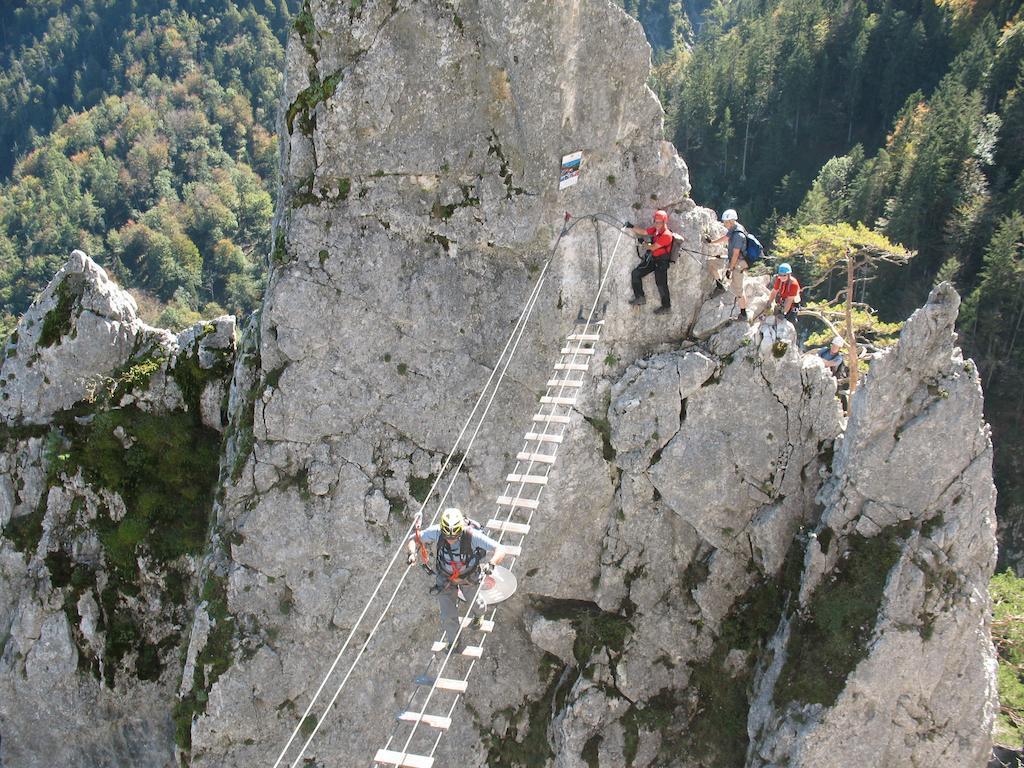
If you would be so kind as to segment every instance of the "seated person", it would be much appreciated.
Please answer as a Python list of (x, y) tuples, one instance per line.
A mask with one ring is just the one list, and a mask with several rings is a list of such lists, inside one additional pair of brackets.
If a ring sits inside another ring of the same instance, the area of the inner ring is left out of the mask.
[(818, 353), (825, 365), (834, 375), (838, 376), (840, 368), (844, 365), (844, 358), (842, 352), (843, 347), (845, 343), (842, 337), (837, 335), (832, 339), (829, 347), (821, 349)]
[(779, 267), (771, 290), (768, 299), (768, 310), (782, 314), (795, 328), (797, 324), (798, 308), (801, 299), (799, 282), (792, 273), (791, 265), (783, 262)]

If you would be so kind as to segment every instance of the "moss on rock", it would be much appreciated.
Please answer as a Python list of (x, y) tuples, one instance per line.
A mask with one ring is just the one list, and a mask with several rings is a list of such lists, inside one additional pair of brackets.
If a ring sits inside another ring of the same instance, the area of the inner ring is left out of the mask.
[(867, 654), (868, 645), (874, 630), (889, 573), (900, 557), (905, 530), (893, 526), (870, 538), (855, 534), (850, 538), (847, 551), (832, 573), (815, 591), (808, 606), (793, 619), (787, 651), (787, 658), (775, 688), (775, 702), (781, 704), (793, 701), (832, 706), (843, 689), (849, 675)]
[[(101, 665), (78, 631), (77, 603), (83, 592), (99, 589), (95, 564), (75, 563), (64, 548), (49, 552), (46, 560), (54, 587), (65, 589), (65, 607), (80, 653), (83, 668), (88, 667), (112, 687), (125, 659), (134, 659), (133, 674), (142, 680), (156, 680), (163, 671), (166, 654), (180, 640), (177, 631), (152, 639), (137, 600), (144, 579), (162, 578), (161, 600), (168, 619), (183, 609), (187, 596), (188, 567), (180, 565), (181, 556), (200, 554), (205, 548), (219, 460), (220, 436), (186, 413), (155, 414), (127, 407), (94, 414), (87, 419), (61, 419), (62, 451), (51, 458), (51, 483), (61, 472), (71, 476), (80, 470), (92, 487), (116, 492), (125, 504), (125, 515), (116, 521), (103, 512), (89, 523), (103, 545), (103, 587), (96, 596), (100, 611), (99, 624), (106, 640)], [(145, 560), (145, 575), (139, 559)]]
[(64, 336), (73, 332), (73, 318), (75, 306), (81, 295), (80, 289), (76, 291), (70, 284), (72, 275), (65, 275), (64, 279), (58, 285), (56, 291), (56, 305), (44, 317), (38, 343), (38, 347), (49, 347), (60, 344)]

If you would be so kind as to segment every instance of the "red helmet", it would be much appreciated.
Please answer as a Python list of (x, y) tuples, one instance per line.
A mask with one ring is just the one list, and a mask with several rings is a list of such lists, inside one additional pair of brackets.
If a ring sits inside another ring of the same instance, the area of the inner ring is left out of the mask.
[(667, 211), (658, 209), (654, 212), (653, 218), (655, 222), (667, 222), (668, 218)]

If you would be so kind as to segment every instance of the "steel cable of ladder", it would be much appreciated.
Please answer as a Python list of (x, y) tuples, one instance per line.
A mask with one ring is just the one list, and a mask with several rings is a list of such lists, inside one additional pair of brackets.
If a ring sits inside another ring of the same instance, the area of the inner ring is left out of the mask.
[[(526, 326), (524, 322), (505, 362), (502, 372), (491, 391), (491, 395), (468, 445), (465, 453), (450, 481), (448, 487), (435, 512), (431, 522), (436, 519), (444, 502), (451, 490), (468, 453), (481, 429), (503, 379), (525, 331)], [(362, 645), (340, 684), (324, 710), (325, 714), (330, 711), (376, 632), (396, 598), (413, 565), (408, 565)], [(302, 747), (299, 754), (292, 763), (290, 768), (296, 768), (309, 745), (315, 737), (324, 718), (319, 718)], [(405, 548), (405, 543), (412, 532), (411, 526), (394, 558)], [(533, 298), (530, 308), (531, 313), (539, 291)], [(528, 320), (529, 313), (525, 316)], [(542, 282), (543, 276), (538, 282)]]
[[(594, 314), (608, 276), (610, 273), (610, 269), (614, 261), (620, 241), (617, 241), (612, 258), (604, 275), (600, 287), (590, 311), (583, 333), (576, 335), (577, 345), (576, 350), (566, 349), (562, 350), (562, 357), (560, 362), (564, 363), (566, 353), (571, 353), (573, 361), (578, 356), (583, 348), (583, 343), (587, 341), (588, 337), (587, 331), (592, 323)], [(477, 595), (481, 587), (478, 587), (477, 592), (474, 596), (474, 600), (469, 603), (470, 609), (460, 622), (460, 626), (456, 636), (455, 642), (450, 647), (442, 665), (438, 672), (438, 677), (447, 665), (453, 651), (457, 645), (458, 639), (461, 635), (463, 629), (468, 622), (468, 618)], [(427, 704), (436, 686), (436, 679), (429, 692), (427, 701), (425, 701), (422, 709), (410, 735), (405, 746), (405, 749), (401, 755), (400, 762), (408, 755), (407, 749), (409, 744), (415, 733), (416, 728), (421, 721)], [(510, 510), (505, 522), (509, 522), (517, 506), (514, 503), (510, 505)], [(467, 681), (472, 672), (472, 670), (475, 665), (475, 659), (470, 663), (470, 667), (465, 676), (463, 682)], [(567, 429), (567, 425), (563, 423), (558, 443), (556, 441), (556, 446), (560, 443)], [(527, 528), (535, 513), (536, 504), (528, 515)], [(520, 483), (520, 490), (516, 498), (520, 499), (522, 495), (522, 491), (525, 487), (526, 483)], [(457, 695), (449, 711), (449, 719), (451, 713), (458, 702), (458, 695)], [(503, 539), (505, 531), (504, 528), (499, 528), (500, 532), (498, 538), (499, 543)], [(432, 756), (440, 740), (440, 733), (430, 754)], [(532, 469), (533, 459), (527, 465), (526, 473)], [(385, 747), (385, 751), (389, 746), (395, 734), (393, 733)], [(565, 388), (565, 384), (558, 387), (559, 391), (559, 395), (564, 394), (560, 391)], [(506, 497), (511, 489), (511, 482), (506, 488)], [(511, 571), (514, 566), (516, 555), (513, 555), (513, 563), (509, 567)], [(410, 705), (415, 700), (416, 690), (410, 700)], [(526, 534), (521, 534), (520, 543), (525, 539)], [(497, 609), (492, 610), (492, 622)], [(547, 391), (549, 396), (551, 396), (550, 386)], [(553, 410), (558, 407), (557, 404), (553, 404)], [(534, 441), (529, 439), (526, 445)], [(552, 457), (557, 453), (557, 446), (554, 453)], [(548, 432), (546, 426), (543, 433)], [(519, 462), (517, 459), (517, 470), (519, 467)], [(540, 493), (538, 493), (537, 501), (539, 501)], [(574, 335), (570, 333), (570, 340)], [(546, 470), (550, 471), (550, 464)], [(482, 650), (483, 640), (480, 645)]]
[[(597, 338), (591, 339), (586, 332), (592, 323), (593, 318), (597, 305), (600, 299), (600, 295), (610, 272), (610, 268), (613, 262), (609, 262), (609, 270), (606, 270), (598, 293), (587, 320), (585, 329), (583, 334), (570, 334), (569, 340), (577, 340), (578, 342), (576, 350), (566, 349), (562, 350), (562, 356), (560, 360), (560, 364), (564, 364), (565, 360), (565, 354), (570, 353), (573, 360), (580, 354), (583, 349), (583, 343), (590, 340), (595, 340)], [(514, 502), (512, 503), (509, 515), (506, 518), (505, 522), (509, 522), (516, 507)], [(521, 499), (522, 495), (522, 491), (525, 487), (526, 483), (520, 483), (520, 490), (517, 495), (517, 499)], [(529, 473), (533, 468), (534, 461), (530, 460), (526, 468), (526, 473)], [(409, 702), (407, 703), (407, 707), (412, 704), (418, 691), (414, 690)], [(498, 536), (499, 543), (502, 540), (506, 531), (502, 529)], [(507, 496), (511, 488), (511, 483), (506, 486), (505, 496)], [(389, 746), (394, 737), (394, 732), (389, 739), (385, 749)], [(558, 387), (559, 389), (558, 395), (562, 395), (564, 394), (561, 390), (566, 387), (563, 385)], [(563, 425), (562, 434), (558, 436), (559, 438), (559, 443), (564, 434), (566, 429)], [(547, 396), (552, 396), (550, 386), (551, 382), (549, 382), (549, 387), (547, 391)], [(433, 660), (435, 657), (431, 656), (431, 661), (428, 665), (428, 670), (433, 664)], [(528, 440), (524, 446), (524, 448), (528, 446), (529, 442), (533, 442), (535, 440)], [(559, 407), (556, 403), (551, 406), (553, 410)], [(548, 464), (544, 471), (549, 473), (550, 467)], [(513, 561), (517, 556), (517, 552), (512, 553)], [(462, 628), (460, 627), (457, 637), (461, 635)], [(529, 516), (529, 520), (532, 520), (533, 512), (531, 512)], [(522, 534), (520, 540), (521, 541), (525, 538), (525, 534)], [(552, 423), (549, 416), (546, 420), (547, 420), (549, 424)], [(516, 469), (519, 470), (519, 462), (518, 459)], [(617, 241), (615, 250), (617, 250), (619, 244)], [(446, 662), (450, 656), (450, 652), (446, 657)], [(568, 421), (566, 416), (566, 421), (561, 422), (564, 424)], [(546, 426), (543, 433), (547, 432)], [(519, 550), (520, 546), (513, 549)], [(510, 475), (509, 478), (513, 477), (515, 475)], [(593, 216), (584, 218), (594, 218)], [(614, 261), (614, 251), (612, 261)], [(616, 224), (615, 229), (619, 228)], [(598, 245), (600, 251), (600, 242)], [(532, 499), (528, 501), (537, 501)], [(461, 624), (465, 624), (464, 620)], [(535, 419), (539, 418), (540, 414)], [(500, 523), (502, 521), (496, 521)]]
[[(567, 213), (565, 223), (554, 243), (515, 326), (471, 413), (422, 504), (418, 516), (422, 512), (449, 464), (499, 367), (503, 369), (494, 385), (487, 403), (465, 450), (431, 519), (431, 525), (436, 520), (472, 448), (522, 338), (547, 276), (548, 270), (563, 237), (580, 221), (595, 217), (592, 215), (581, 217), (570, 223)], [(273, 768), (278, 768), (314, 706), (361, 623), (402, 551), (415, 526), (415, 521), (407, 531), (347, 638), (275, 763)], [(324, 711), (326, 715), (334, 704), (394, 601), (412, 566), (408, 565), (381, 613)], [(299, 754), (291, 764), (291, 768), (296, 768), (315, 736), (324, 718), (318, 718), (312, 731), (302, 746)]]
[[(461, 617), (456, 635), (451, 641), (446, 654), (427, 692), (427, 696), (415, 717), (412, 728), (397, 758), (397, 765), (407, 764), (406, 760), (409, 756), (408, 749), (425, 715), (428, 706), (443, 672), (457, 647), (464, 628), (469, 625), (471, 613), (482, 587), (482, 580), (468, 604), (466, 616)], [(521, 545), (529, 531), (529, 527), (536, 512), (545, 484), (538, 484), (538, 491), (536, 499), (523, 499), (523, 493), (528, 483), (524, 480), (518, 481), (519, 489), (514, 497), (509, 496), (513, 483), (507, 480), (505, 492), (498, 500), (507, 500), (509, 509), (505, 520), (501, 521), (496, 514), (495, 522), (499, 522), (497, 542), (501, 543), (506, 532), (513, 529), (509, 526), (516, 509), (521, 507), (528, 510), (527, 521), (521, 530), (518, 549), (521, 553)], [(575, 335), (576, 348), (566, 347), (561, 350), (560, 364), (556, 364), (555, 370), (568, 371), (572, 368), (559, 368), (559, 365), (565, 365), (565, 357), (569, 355), (571, 364), (576, 364), (576, 358), (582, 355), (593, 357), (593, 351), (583, 349), (583, 345), (591, 335), (587, 333), (593, 323), (593, 319), (615, 260), (622, 237), (621, 229), (612, 254), (602, 277), (582, 333), (569, 335), (571, 340)], [(548, 429), (553, 422), (547, 419), (541, 433), (528, 433), (523, 452), (517, 456), (516, 471), (509, 478), (518, 474), (522, 477), (529, 477), (537, 456), (527, 452), (529, 444), (533, 442), (541, 443), (546, 442), (542, 437), (551, 437), (555, 447), (549, 462), (543, 462), (548, 465), (544, 470), (545, 482), (561, 443), (568, 429), (568, 423), (562, 422), (558, 435), (548, 434)], [(571, 403), (557, 402), (565, 397), (563, 390), (569, 385), (557, 378), (553, 380), (549, 380), (545, 395), (542, 399), (542, 407), (546, 398), (555, 398), (550, 401), (553, 413), (561, 405), (571, 406), (576, 403), (574, 396)], [(475, 665), (477, 657), (473, 657), (468, 669), (462, 681), (464, 690)], [(440, 731), (427, 758), (432, 764), (434, 754), (439, 744), (443, 730)], [(458, 703), (461, 693), (457, 691), (448, 713), (446, 720), (450, 722), (450, 717)], [(529, 455), (524, 472), (518, 473), (522, 460), (518, 457), (524, 454)], [(519, 554), (512, 554), (509, 570), (513, 569)], [(395, 736), (394, 730), (383, 750), (388, 750)], [(415, 690), (407, 707), (412, 705), (416, 697)], [(480, 643), (481, 653), (486, 637), (486, 632)], [(498, 609), (494, 608), (491, 613), (491, 623)], [(553, 385), (558, 391), (557, 395), (551, 395)], [(530, 504), (521, 505), (516, 502), (530, 501)], [(600, 237), (597, 244), (600, 251)], [(578, 389), (578, 384), (570, 388)], [(503, 504), (499, 503), (498, 510)], [(599, 337), (599, 333), (592, 336)], [(374, 760), (374, 765), (379, 761)]]
[[(404, 547), (404, 543), (413, 532), (416, 517), (407, 531), (402, 544), (392, 557), (329, 669), (291, 735), (274, 764), (274, 768), (278, 768), (300, 730), (302, 722), (308, 717), (370, 608)], [(432, 484), (417, 514), (421, 516), (423, 511), (448, 467), (475, 415), (513, 341), (525, 326), (524, 320), (527, 316), (527, 309), (532, 309), (539, 292), (540, 279), (534, 287), (506, 344), (483, 388), (453, 447)], [(436, 517), (448, 496), (469, 452), (479, 428), (479, 424), (454, 473), (432, 519)], [(407, 566), (406, 570), (374, 629), (378, 626), (392, 603), (411, 566)], [(361, 652), (348, 670), (340, 688), (343, 688), (361, 656)], [(293, 768), (304, 753), (315, 734), (315, 729), (303, 746)], [(372, 637), (372, 630), (366, 641)]]

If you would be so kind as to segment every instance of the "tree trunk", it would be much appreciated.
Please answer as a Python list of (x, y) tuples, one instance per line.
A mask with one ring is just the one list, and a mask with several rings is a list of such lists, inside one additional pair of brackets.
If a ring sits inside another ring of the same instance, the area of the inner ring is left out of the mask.
[(848, 247), (846, 254), (847, 274), (847, 290), (845, 312), (847, 343), (849, 344), (849, 391), (851, 396), (856, 389), (858, 379), (858, 356), (857, 341), (853, 331), (852, 309), (855, 271), (853, 258)]
[(749, 127), (751, 119), (749, 113), (746, 119), (743, 153), (741, 176), (741, 180), (746, 180), (746, 169), (748, 149), (749, 133)]
[(1021, 307), (1018, 313), (1011, 338), (1005, 357), (1008, 363), (1012, 364), (1012, 356), (1019, 330), (1024, 319), (1024, 302), (1022, 302)]

